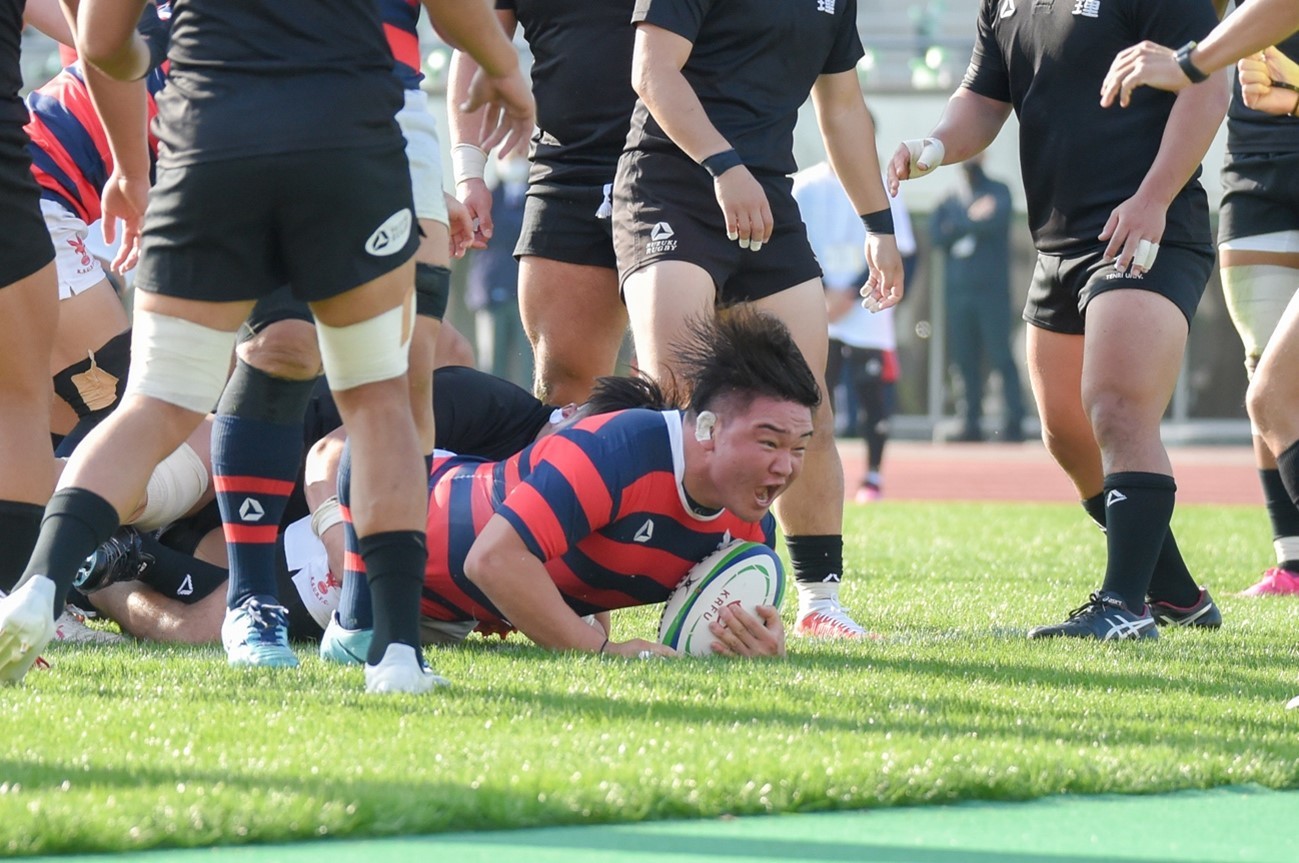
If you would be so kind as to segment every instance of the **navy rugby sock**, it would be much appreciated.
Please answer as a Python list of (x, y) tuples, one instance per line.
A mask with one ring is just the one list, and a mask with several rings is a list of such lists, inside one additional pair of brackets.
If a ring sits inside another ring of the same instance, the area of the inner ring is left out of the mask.
[(226, 540), (230, 565), (227, 603), (232, 610), (252, 596), (277, 597), (276, 544), (281, 520), (295, 483), (303, 452), (302, 421), (315, 381), (277, 379), (239, 360), (219, 404), (212, 432), (212, 472)]
[(347, 630), (371, 629), (374, 625), (372, 599), (355, 527), (351, 517), (350, 500), (351, 465), (352, 466), (350, 439), (344, 446), (337, 473), (337, 494), (343, 518), (345, 548), (343, 582), (338, 611), (339, 623)]

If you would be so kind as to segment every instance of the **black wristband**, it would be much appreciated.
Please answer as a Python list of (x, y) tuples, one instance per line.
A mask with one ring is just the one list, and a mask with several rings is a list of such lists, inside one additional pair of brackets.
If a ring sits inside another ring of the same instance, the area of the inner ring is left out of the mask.
[(868, 233), (875, 234), (884, 234), (891, 235), (895, 233), (893, 215), (890, 207), (875, 212), (863, 214), (859, 217)]
[(701, 164), (713, 178), (718, 178), (728, 170), (743, 164), (737, 152), (733, 148), (712, 155), (704, 159)]
[(1197, 46), (1197, 42), (1193, 41), (1187, 43), (1177, 50), (1175, 57), (1177, 63), (1188, 79), (1193, 83), (1199, 83), (1207, 80), (1209, 76), (1193, 64), (1191, 54)]

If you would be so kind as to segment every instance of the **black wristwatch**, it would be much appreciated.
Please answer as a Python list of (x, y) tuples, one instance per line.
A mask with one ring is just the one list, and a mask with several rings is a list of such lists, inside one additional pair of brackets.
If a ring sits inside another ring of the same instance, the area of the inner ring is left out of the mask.
[(1190, 41), (1177, 50), (1175, 57), (1177, 64), (1192, 83), (1199, 83), (1207, 80), (1209, 76), (1194, 65), (1191, 59), (1191, 54), (1197, 46), (1197, 41)]

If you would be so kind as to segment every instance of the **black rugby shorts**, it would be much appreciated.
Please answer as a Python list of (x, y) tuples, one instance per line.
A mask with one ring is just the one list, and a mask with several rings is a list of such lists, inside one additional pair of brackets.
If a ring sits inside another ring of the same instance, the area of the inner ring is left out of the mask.
[(603, 186), (558, 186), (538, 184), (528, 190), (524, 208), (522, 230), (514, 251), (516, 257), (531, 256), (573, 264), (615, 269), (616, 263), (611, 233), (611, 218), (597, 216), (605, 197)]
[(420, 243), (402, 138), (371, 148), (289, 153), (197, 163), (159, 170), (146, 215), (138, 287), (165, 295), (205, 301), (249, 300), (264, 297), (287, 283), (296, 299), (310, 302), (328, 299), (386, 274), (410, 259)]
[(1211, 249), (1166, 245), (1161, 246), (1154, 265), (1149, 271), (1139, 276), (1120, 275), (1112, 261), (1103, 261), (1104, 246), (1099, 245), (1087, 253), (1064, 256), (1039, 254), (1023, 315), (1025, 322), (1044, 329), (1069, 334), (1083, 334), (1086, 305), (1097, 295), (1111, 290), (1128, 289), (1151, 291), (1167, 298), (1177, 306), (1190, 325), (1214, 266), (1215, 257)]
[(40, 210), (40, 190), (32, 176), (27, 137), (21, 126), (16, 123), (0, 123), (0, 212), (3, 216), (3, 227), (0, 231), (0, 288), (32, 275), (54, 260), (54, 248)]
[(1224, 193), (1219, 212), (1218, 242), (1291, 230), (1299, 230), (1299, 153), (1228, 155), (1221, 176)]
[(614, 242), (621, 286), (633, 272), (662, 261), (685, 261), (706, 270), (716, 286), (718, 304), (755, 301), (775, 294), (822, 275), (810, 246), (798, 207), (791, 193), (792, 180), (782, 175), (756, 175), (766, 194), (775, 225), (771, 239), (756, 253), (727, 238), (725, 221), (715, 196), (712, 178), (704, 168), (683, 157), (658, 154), (623, 153), (614, 187)]

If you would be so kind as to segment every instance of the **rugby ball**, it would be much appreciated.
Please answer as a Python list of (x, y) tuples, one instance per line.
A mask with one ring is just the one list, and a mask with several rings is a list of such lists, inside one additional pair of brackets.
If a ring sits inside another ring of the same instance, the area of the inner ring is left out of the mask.
[(714, 656), (711, 645), (715, 640), (708, 625), (718, 618), (723, 608), (736, 604), (753, 615), (758, 605), (780, 606), (784, 594), (785, 573), (780, 559), (773, 550), (761, 543), (738, 540), (718, 550), (693, 567), (669, 597), (663, 610), (659, 630), (659, 641), (685, 655)]

